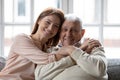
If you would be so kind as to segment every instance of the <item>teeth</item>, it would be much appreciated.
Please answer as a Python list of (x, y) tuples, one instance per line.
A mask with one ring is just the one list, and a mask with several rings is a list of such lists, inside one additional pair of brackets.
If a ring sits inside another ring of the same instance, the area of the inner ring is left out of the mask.
[(74, 41), (71, 39), (63, 39), (65, 40)]
[(74, 39), (67, 38), (64, 40), (72, 40)]

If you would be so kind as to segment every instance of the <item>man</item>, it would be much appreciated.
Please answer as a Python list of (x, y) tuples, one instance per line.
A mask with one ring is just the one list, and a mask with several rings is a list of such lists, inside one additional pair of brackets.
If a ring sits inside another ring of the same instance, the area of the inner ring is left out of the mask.
[[(86, 30), (82, 29), (82, 24), (79, 18), (74, 15), (67, 15), (65, 18), (65, 20), (62, 26), (62, 28), (60, 36), (60, 43), (57, 48), (53, 48), (53, 53), (57, 54), (61, 54), (67, 56), (58, 61), (45, 65), (38, 65), (35, 71), (35, 76), (36, 80), (107, 80), (107, 75), (106, 71), (107, 65), (106, 61), (107, 61), (105, 57), (103, 47), (102, 49), (101, 45), (98, 40), (90, 39), (88, 38), (84, 40), (82, 44), (81, 45), (80, 41), (83, 36)], [(59, 47), (59, 49), (58, 51), (54, 51), (58, 49)], [(57, 58), (61, 56), (57, 56), (56, 56)]]

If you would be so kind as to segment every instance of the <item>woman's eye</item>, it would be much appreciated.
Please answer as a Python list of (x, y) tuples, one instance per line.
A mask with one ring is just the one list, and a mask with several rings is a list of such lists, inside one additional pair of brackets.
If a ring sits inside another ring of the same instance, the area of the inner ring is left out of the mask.
[(48, 21), (45, 22), (48, 24), (50, 24), (50, 22)]
[(59, 28), (59, 25), (55, 25), (56, 28)]

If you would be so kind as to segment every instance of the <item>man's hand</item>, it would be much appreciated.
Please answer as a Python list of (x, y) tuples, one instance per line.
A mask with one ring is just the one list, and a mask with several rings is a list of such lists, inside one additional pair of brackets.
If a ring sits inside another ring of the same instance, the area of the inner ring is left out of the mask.
[(64, 56), (69, 56), (73, 51), (73, 50), (77, 49), (73, 46), (64, 46), (62, 47), (55, 53), (60, 54)]
[(57, 51), (55, 53), (56, 60), (60, 60), (62, 58), (70, 55), (73, 51), (73, 50), (77, 49), (73, 46), (64, 46), (62, 47)]

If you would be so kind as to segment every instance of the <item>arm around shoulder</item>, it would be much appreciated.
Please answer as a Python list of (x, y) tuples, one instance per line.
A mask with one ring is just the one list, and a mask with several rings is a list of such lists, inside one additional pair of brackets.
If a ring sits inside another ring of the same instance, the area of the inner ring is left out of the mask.
[(18, 35), (17, 35), (14, 40), (13, 44), (11, 48), (11, 52), (12, 51), (17, 54), (26, 58), (36, 64), (47, 64), (51, 62), (55, 61), (55, 59), (54, 55), (52, 55), (48, 53), (44, 52), (37, 47), (36, 47), (31, 38), (30, 35), (22, 34)]

